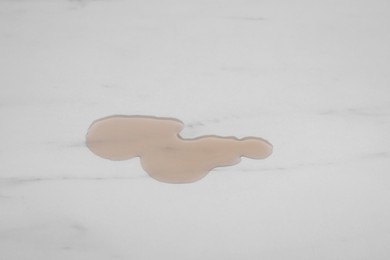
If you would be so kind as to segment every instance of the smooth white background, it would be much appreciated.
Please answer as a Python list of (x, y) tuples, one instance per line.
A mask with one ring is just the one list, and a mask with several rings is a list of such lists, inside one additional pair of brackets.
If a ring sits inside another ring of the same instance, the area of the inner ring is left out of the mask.
[[(130, 1), (0, 0), (0, 259), (8, 260), (169, 259), (298, 259), (352, 259), (390, 259), (390, 72), (390, 2), (386, 0), (334, 0), (326, 1), (238, 0)], [(113, 114), (148, 115), (180, 118), (185, 124), (183, 138), (209, 134), (264, 137), (274, 145), (274, 155), (263, 161), (245, 159), (237, 166), (217, 169), (197, 183), (181, 185), (164, 184), (151, 179), (140, 167), (138, 159), (120, 162), (109, 161), (95, 156), (83, 145), (86, 132), (92, 120)]]

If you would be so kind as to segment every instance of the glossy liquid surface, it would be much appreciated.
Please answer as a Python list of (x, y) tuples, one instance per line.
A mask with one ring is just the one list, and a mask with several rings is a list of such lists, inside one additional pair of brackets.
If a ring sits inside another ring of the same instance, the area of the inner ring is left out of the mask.
[(143, 168), (150, 176), (162, 182), (175, 183), (185, 183), (197, 181), (206, 175), (211, 170), (216, 167), (234, 165), (240, 162), (242, 156), (255, 159), (264, 159), (272, 153), (272, 145), (264, 139), (255, 137), (248, 137), (240, 139), (234, 137), (204, 136), (193, 139), (184, 139), (178, 136), (184, 125), (181, 121), (176, 119), (145, 116), (123, 116), (117, 115), (104, 118), (94, 121), (88, 130), (86, 141), (86, 145), (92, 152), (101, 157), (113, 160), (126, 160), (135, 157), (139, 157)]

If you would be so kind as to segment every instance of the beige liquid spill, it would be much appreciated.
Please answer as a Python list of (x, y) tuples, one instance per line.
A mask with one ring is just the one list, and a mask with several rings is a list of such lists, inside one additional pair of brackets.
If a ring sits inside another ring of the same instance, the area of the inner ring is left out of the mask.
[(176, 119), (145, 116), (111, 116), (94, 121), (88, 130), (86, 141), (87, 146), (92, 152), (101, 157), (113, 160), (126, 160), (135, 157), (139, 157), (143, 168), (150, 176), (162, 182), (175, 183), (185, 183), (197, 181), (206, 175), (211, 170), (216, 167), (234, 165), (240, 162), (242, 156), (255, 159), (264, 159), (272, 153), (272, 145), (264, 139), (253, 137), (248, 137), (240, 139), (233, 137), (204, 136), (193, 139), (183, 139), (178, 135), (183, 128), (183, 123)]

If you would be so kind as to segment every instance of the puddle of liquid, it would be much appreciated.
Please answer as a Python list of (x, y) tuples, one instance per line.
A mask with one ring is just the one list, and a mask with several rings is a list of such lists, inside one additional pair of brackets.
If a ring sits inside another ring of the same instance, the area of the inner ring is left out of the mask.
[(214, 168), (222, 166), (230, 166), (239, 163), (242, 156), (254, 159), (264, 159), (272, 153), (272, 145), (264, 139), (256, 137), (248, 137), (240, 139), (233, 137), (223, 137), (211, 135), (190, 139), (184, 139), (178, 136), (184, 125), (182, 121), (172, 118), (165, 118), (146, 116), (126, 116), (116, 115), (94, 121), (89, 128), (86, 138), (86, 144), (89, 149), (98, 156), (112, 160), (126, 160), (135, 157), (139, 157), (143, 168), (150, 176), (159, 181), (170, 183), (185, 183), (197, 181), (203, 177)]

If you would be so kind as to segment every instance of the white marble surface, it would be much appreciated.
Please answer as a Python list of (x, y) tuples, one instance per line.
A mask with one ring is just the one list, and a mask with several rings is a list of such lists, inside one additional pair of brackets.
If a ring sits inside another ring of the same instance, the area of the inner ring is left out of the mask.
[[(130, 1), (0, 0), (0, 260), (119, 259), (281, 259), (327, 259), (390, 259), (390, 254), (390, 15), (390, 2), (386, 0), (336, 1), (272, 1), (238, 0)], [(142, 170), (137, 159), (121, 162), (114, 162), (97, 157), (84, 146), (84, 137), (89, 124), (95, 119), (114, 114), (134, 114), (177, 117), (186, 123), (182, 136), (191, 137), (207, 134), (265, 137), (274, 144), (274, 155), (263, 161), (245, 159), (234, 167), (218, 168), (199, 182), (182, 185), (163, 184), (148, 177)]]

